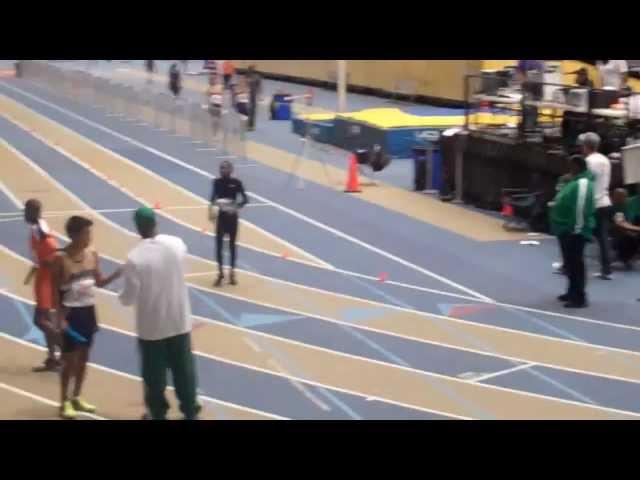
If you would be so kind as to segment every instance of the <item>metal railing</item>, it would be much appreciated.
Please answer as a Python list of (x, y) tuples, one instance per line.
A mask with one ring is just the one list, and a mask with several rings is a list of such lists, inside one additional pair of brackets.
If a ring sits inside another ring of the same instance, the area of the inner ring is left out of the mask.
[(603, 120), (618, 124), (624, 124), (631, 120), (640, 119), (640, 94), (636, 92), (629, 93), (578, 86), (528, 81), (519, 88), (514, 88), (517, 82), (503, 76), (482, 74), (465, 76), (466, 128), (472, 130), (496, 130), (507, 135), (510, 129), (514, 133), (521, 124), (527, 129), (526, 113), (534, 110), (533, 121), (537, 129), (559, 128), (566, 113), (582, 115), (589, 120)]
[(42, 61), (24, 61), (21, 65), (24, 79), (34, 82), (53, 93), (70, 99), (76, 102), (104, 109), (107, 114), (120, 117), (125, 120), (135, 121), (164, 130), (178, 136), (189, 137), (215, 149), (217, 158), (225, 158), (235, 162), (247, 162), (246, 141), (247, 118), (237, 112), (232, 107), (223, 109), (219, 119), (210, 114), (206, 107), (197, 102), (174, 98), (165, 92), (155, 92), (147, 85), (140, 88), (119, 83), (83, 70), (70, 70), (61, 68)]

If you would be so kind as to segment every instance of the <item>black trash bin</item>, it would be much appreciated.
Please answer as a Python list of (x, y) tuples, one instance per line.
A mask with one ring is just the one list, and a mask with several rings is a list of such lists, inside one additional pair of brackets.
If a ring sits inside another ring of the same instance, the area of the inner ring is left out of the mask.
[(369, 163), (370, 157), (370, 153), (368, 149), (356, 149), (354, 152), (355, 156), (356, 154), (357, 161), (359, 165), (368, 165)]
[(414, 146), (412, 150), (414, 165), (414, 191), (424, 191), (427, 187), (427, 148), (423, 146)]

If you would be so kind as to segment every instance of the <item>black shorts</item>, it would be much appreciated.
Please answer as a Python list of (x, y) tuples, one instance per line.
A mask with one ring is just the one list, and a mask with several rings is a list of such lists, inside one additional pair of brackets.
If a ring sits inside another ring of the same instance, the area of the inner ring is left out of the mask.
[(248, 116), (249, 114), (249, 104), (246, 102), (238, 102), (236, 105), (237, 112), (241, 114), (241, 115)]
[(76, 335), (72, 334), (67, 331), (63, 332), (62, 351), (66, 354), (74, 351), (81, 347), (92, 347), (94, 336), (98, 329), (96, 314), (94, 305), (88, 307), (70, 307), (66, 317), (69, 327)]

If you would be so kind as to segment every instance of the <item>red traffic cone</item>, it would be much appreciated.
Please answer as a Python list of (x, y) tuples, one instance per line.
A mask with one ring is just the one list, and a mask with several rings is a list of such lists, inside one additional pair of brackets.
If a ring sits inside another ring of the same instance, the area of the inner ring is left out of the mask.
[(358, 164), (357, 159), (355, 154), (351, 154), (350, 158), (345, 193), (361, 193), (359, 181), (359, 177)]
[(378, 281), (383, 282), (385, 282), (388, 278), (388, 273), (386, 272), (381, 272), (378, 277)]
[(152, 208), (157, 210), (162, 208), (160, 202), (158, 201), (156, 201), (153, 206), (154, 207)]

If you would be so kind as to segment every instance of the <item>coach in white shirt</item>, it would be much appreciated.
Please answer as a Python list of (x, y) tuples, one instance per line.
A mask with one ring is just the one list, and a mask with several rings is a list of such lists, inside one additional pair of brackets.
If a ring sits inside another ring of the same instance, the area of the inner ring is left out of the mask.
[(599, 135), (593, 132), (588, 132), (579, 136), (578, 141), (582, 148), (589, 170), (594, 176), (594, 195), (596, 211), (596, 228), (595, 232), (600, 250), (601, 272), (595, 276), (603, 279), (611, 280), (610, 254), (609, 237), (609, 227), (612, 215), (612, 204), (609, 193), (611, 174), (611, 165), (609, 159), (598, 151), (601, 141)]
[(602, 88), (605, 88), (617, 90), (621, 90), (627, 83), (628, 65), (626, 60), (599, 60), (595, 63), (600, 74)]
[(197, 382), (195, 364), (191, 348), (191, 311), (187, 288), (184, 277), (183, 261), (188, 249), (179, 237), (157, 234), (155, 211), (144, 206), (135, 212), (134, 220), (142, 240), (129, 254), (123, 270), (124, 288), (120, 295), (122, 305), (136, 305), (136, 324), (142, 363), (142, 375), (145, 386), (145, 400), (151, 419), (165, 420), (169, 405), (165, 397), (167, 370), (172, 372), (176, 394), (180, 402), (180, 408), (186, 419), (196, 419), (200, 408), (197, 401)]

